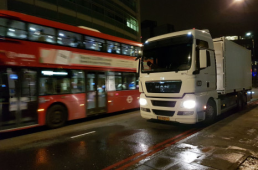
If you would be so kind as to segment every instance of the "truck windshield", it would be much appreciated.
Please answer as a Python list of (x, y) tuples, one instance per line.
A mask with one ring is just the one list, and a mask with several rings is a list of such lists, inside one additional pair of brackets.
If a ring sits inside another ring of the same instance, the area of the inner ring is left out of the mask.
[(155, 41), (147, 43), (144, 47), (143, 52), (143, 59), (141, 64), (142, 72), (142, 73), (159, 72), (179, 71), (188, 70), (190, 69), (192, 60), (192, 49), (193, 39), (192, 35), (180, 35), (182, 36), (178, 36)]

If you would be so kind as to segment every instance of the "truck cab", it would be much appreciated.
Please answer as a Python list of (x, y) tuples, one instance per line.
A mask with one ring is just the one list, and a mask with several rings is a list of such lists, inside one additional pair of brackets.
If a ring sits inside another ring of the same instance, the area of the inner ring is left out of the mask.
[[(201, 121), (210, 122), (221, 112), (221, 104), (220, 95), (217, 91), (217, 69), (215, 52), (212, 38), (208, 30), (201, 30), (194, 29), (171, 33), (151, 38), (146, 41), (144, 45), (142, 58), (140, 60), (140, 66), (139, 89), (141, 93), (140, 98), (140, 107), (141, 116), (146, 119), (158, 119), (164, 121), (170, 121), (187, 124), (193, 124)], [(238, 102), (234, 101), (230, 106), (234, 106)], [(235, 94), (232, 95), (236, 98)]]

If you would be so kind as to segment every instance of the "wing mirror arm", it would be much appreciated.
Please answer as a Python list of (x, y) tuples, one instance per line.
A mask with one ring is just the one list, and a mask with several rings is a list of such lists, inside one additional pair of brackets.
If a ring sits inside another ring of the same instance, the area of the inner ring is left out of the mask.
[(136, 57), (135, 61), (139, 60), (142, 56), (137, 56), (139, 57)]

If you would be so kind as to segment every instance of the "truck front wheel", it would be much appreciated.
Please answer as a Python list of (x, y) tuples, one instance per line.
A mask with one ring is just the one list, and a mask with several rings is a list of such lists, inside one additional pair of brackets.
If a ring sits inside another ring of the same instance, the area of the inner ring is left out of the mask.
[(212, 123), (215, 119), (217, 114), (216, 105), (214, 101), (213, 100), (209, 100), (206, 106), (205, 117), (204, 123), (207, 124), (208, 124)]

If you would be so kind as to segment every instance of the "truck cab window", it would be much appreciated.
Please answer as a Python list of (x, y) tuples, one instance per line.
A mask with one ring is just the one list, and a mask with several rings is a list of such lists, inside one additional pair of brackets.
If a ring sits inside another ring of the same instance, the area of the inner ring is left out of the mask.
[(192, 61), (192, 52), (193, 38), (188, 36), (182, 35), (184, 36), (179, 36), (171, 38), (163, 39), (156, 41), (150, 42), (144, 46), (143, 53), (142, 71), (143, 73), (156, 72), (185, 71), (190, 69)]
[(209, 46), (207, 41), (205, 41), (197, 39), (196, 42), (197, 47), (202, 48), (210, 49), (209, 48)]

